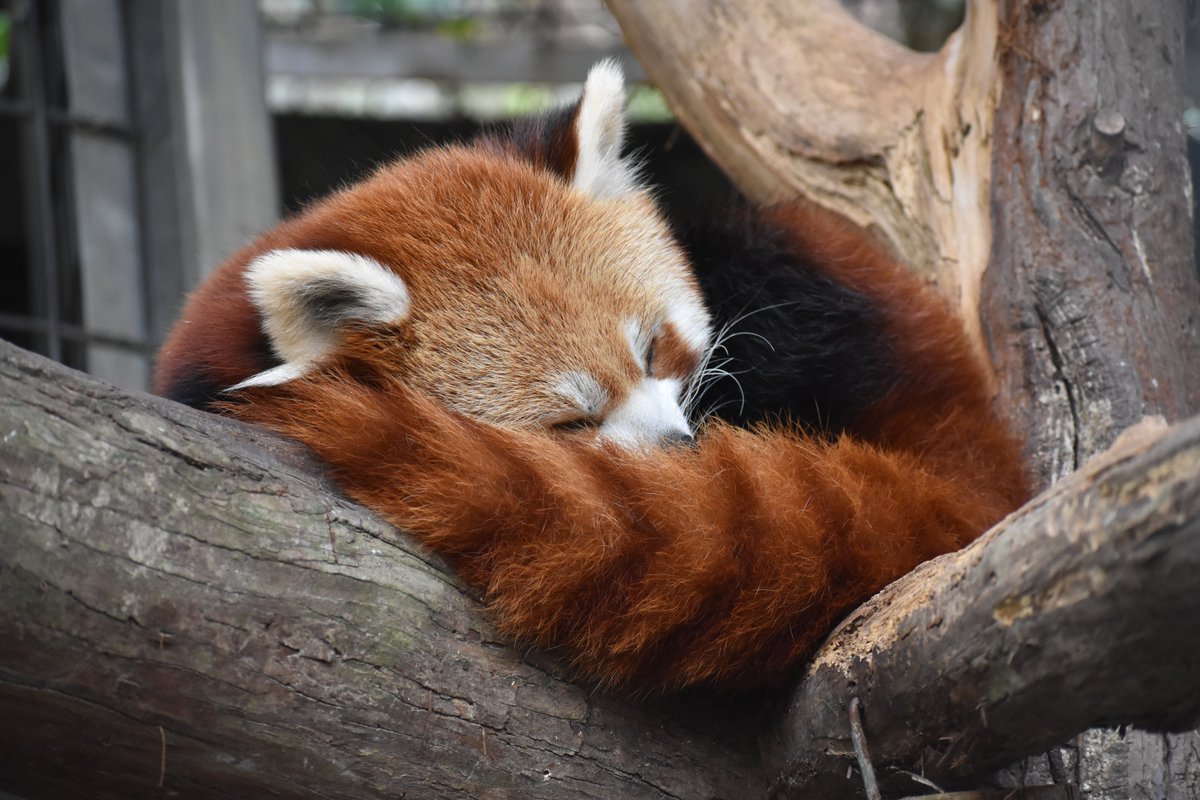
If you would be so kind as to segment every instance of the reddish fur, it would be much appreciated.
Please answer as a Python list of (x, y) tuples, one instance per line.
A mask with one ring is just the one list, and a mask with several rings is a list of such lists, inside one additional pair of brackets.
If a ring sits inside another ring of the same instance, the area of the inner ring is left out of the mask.
[(652, 374), (658, 378), (676, 378), (686, 381), (694, 374), (698, 366), (699, 354), (686, 344), (674, 325), (670, 323), (664, 323), (655, 338), (653, 353), (653, 362), (650, 366)]
[[(286, 248), (345, 251), (369, 257), (400, 274), (412, 298), (407, 337), (393, 337), (379, 351), (419, 389), (477, 417), (508, 423), (523, 419), (528, 406), (538, 406), (532, 391), (546, 380), (540, 342), (553, 341), (573, 357), (563, 368), (587, 369), (617, 403), (641, 373), (616, 324), (605, 324), (618, 308), (627, 316), (653, 318), (643, 311), (648, 292), (628, 281), (610, 280), (627, 268), (621, 258), (659, 264), (667, 249), (683, 275), (685, 259), (670, 237), (649, 196), (641, 193), (615, 200), (593, 201), (539, 167), (473, 146), (430, 151), (389, 165), (365, 181), (327, 199), (277, 227), (227, 262), (191, 296), (160, 355), (154, 390), (167, 394), (179, 378), (199, 372), (223, 389), (272, 366), (244, 278), (248, 263), (267, 251)], [(498, 326), (465, 326), (478, 316), (476, 304), (481, 293), (514, 298), (505, 308), (510, 318), (521, 317), (520, 337), (503, 337)], [(498, 377), (493, 367), (464, 357), (451, 364), (448, 355), (470, 349), (489, 352), (507, 371)], [(521, 408), (502, 408), (504, 400), (524, 401)], [(548, 269), (572, 274), (547, 280)], [(461, 345), (472, 335), (471, 349)]]
[[(367, 336), (348, 336), (338, 356), (310, 376), (283, 386), (250, 390), (225, 410), (303, 441), (331, 464), (336, 479), (353, 495), (451, 560), (465, 581), (482, 589), (502, 631), (520, 641), (566, 653), (581, 674), (605, 684), (645, 689), (708, 685), (742, 689), (777, 684), (792, 674), (845, 611), (922, 561), (963, 546), (1021, 502), (1028, 494), (1017, 445), (990, 409), (984, 377), (958, 322), (944, 304), (846, 222), (820, 210), (793, 203), (770, 211), (795, 231), (795, 244), (840, 281), (874, 297), (884, 311), (906, 370), (894, 390), (873, 406), (853, 433), (829, 442), (781, 428), (751, 432), (710, 424), (696, 447), (638, 454), (597, 447), (581, 440), (495, 427), (454, 413), (410, 388), (395, 372), (380, 365)], [(312, 247), (337, 247), (337, 232), (326, 229)], [(353, 236), (370, 236), (369, 220)]]

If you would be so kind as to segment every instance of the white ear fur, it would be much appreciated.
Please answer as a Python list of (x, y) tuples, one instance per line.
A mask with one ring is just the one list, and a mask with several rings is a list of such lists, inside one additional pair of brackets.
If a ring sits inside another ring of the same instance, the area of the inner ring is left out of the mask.
[(404, 280), (372, 258), (344, 252), (324, 250), (281, 249), (267, 252), (250, 263), (245, 276), (251, 300), (259, 311), (273, 351), (285, 364), (251, 377), (232, 388), (283, 383), (301, 375), (316, 360), (329, 353), (335, 346), (338, 329), (348, 322), (391, 323), (402, 321), (409, 312), (409, 296)]
[(254, 375), (230, 387), (223, 391), (232, 392), (248, 387), (261, 386), (273, 386), (285, 383), (301, 376), (306, 372), (310, 363), (286, 363), (279, 366)]
[(614, 60), (604, 60), (592, 67), (587, 77), (575, 123), (575, 129), (578, 152), (573, 180), (576, 188), (599, 199), (618, 197), (636, 191), (638, 184), (636, 167), (628, 160), (620, 159), (626, 129), (624, 79), (621, 69)]

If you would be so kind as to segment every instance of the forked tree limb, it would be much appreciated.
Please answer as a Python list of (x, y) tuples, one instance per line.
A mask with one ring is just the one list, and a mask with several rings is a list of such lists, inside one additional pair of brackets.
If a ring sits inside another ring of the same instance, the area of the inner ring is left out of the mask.
[(998, 404), (1028, 440), (1033, 469), (1046, 483), (1069, 473), (1146, 413), (1181, 419), (1200, 410), (1200, 290), (1192, 255), (1191, 204), (1182, 120), (1185, 1), (1146, 4), (1114, 0), (968, 0), (966, 21), (936, 55), (915, 53), (858, 24), (835, 0), (695, 0), (671, 3), (607, 0), (629, 43), (687, 128), (745, 192), (764, 201), (799, 193), (880, 231), (902, 257), (956, 302), (980, 353), (988, 356), (997, 374)]
[(1200, 449), (1200, 417), (1136, 441), (1122, 440), (1114, 451), (1037, 498), (969, 548), (928, 563), (887, 588), (848, 618), (818, 652), (764, 749), (776, 779), (774, 797), (839, 798), (858, 795), (862, 784), (846, 770), (855, 761), (846, 716), (851, 698), (860, 698), (875, 768), (891, 775), (892, 794), (912, 794), (919, 788), (905, 773), (920, 774), (940, 784), (962, 783), (1046, 749), (1089, 727), (1128, 724), (1154, 730), (1187, 730), (1200, 716)]
[[(906, 261), (935, 281), (973, 318), (990, 244), (989, 197), (991, 128), (999, 91), (996, 0), (972, 1), (966, 23), (938, 54), (916, 53), (857, 23), (836, 0), (700, 0), (684, 3), (648, 3), (637, 0), (607, 0), (628, 42), (684, 124), (745, 193), (763, 202), (803, 194), (879, 231)], [(971, 331), (983, 352), (980, 330)]]
[(765, 786), (751, 733), (740, 729), (726, 707), (713, 701), (621, 702), (574, 684), (544, 655), (523, 656), (498, 641), (476, 601), (462, 592), (445, 568), (381, 520), (339, 496), (300, 446), (240, 424), (151, 397), (130, 395), (0, 342), (0, 720), (0, 789), (28, 798), (238, 797), (645, 798), (761, 796)]

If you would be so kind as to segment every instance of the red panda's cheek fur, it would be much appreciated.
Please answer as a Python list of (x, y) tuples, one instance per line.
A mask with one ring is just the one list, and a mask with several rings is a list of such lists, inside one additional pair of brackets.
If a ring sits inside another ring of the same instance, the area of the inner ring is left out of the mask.
[(699, 366), (701, 354), (684, 341), (673, 323), (667, 322), (660, 327), (653, 343), (652, 361), (650, 367), (652, 375), (657, 378), (676, 378), (685, 383), (691, 380)]

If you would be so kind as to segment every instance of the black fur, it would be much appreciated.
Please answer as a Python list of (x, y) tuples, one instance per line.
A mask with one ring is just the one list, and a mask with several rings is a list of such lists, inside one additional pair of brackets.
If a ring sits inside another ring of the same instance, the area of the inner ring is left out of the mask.
[(520, 119), (510, 126), (482, 135), (476, 140), (477, 144), (510, 155), (515, 155), (536, 165), (547, 169), (568, 180), (573, 176), (578, 156), (578, 145), (574, 125), (581, 103), (577, 103)]
[(835, 434), (853, 423), (863, 408), (881, 397), (894, 383), (897, 373), (894, 354), (888, 344), (879, 313), (867, 297), (831, 280), (797, 257), (788, 245), (786, 235), (746, 207), (711, 216), (702, 224), (677, 225), (680, 238), (690, 258), (714, 320), (714, 330), (729, 329), (711, 362), (734, 374), (713, 381), (699, 399), (698, 410), (715, 409), (715, 415), (741, 427), (774, 419), (792, 420), (815, 432)]
[(169, 386), (162, 393), (164, 397), (197, 409), (208, 410), (211, 403), (218, 398), (223, 388), (218, 382), (209, 377), (207, 373), (198, 370), (182, 376)]
[[(199, 366), (185, 375), (175, 377), (175, 381), (163, 389), (162, 396), (200, 410), (213, 410), (213, 404), (219, 401), (228, 401), (237, 397), (224, 392), (228, 385), (213, 377), (207, 367)], [(254, 357), (257, 363), (252, 375), (280, 366), (282, 362), (273, 352), (266, 334), (261, 332), (254, 346)]]
[(370, 304), (369, 289), (351, 284), (339, 279), (326, 277), (313, 279), (305, 286), (299, 298), (309, 318), (324, 327), (331, 330), (348, 321), (357, 318), (359, 310)]

